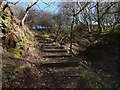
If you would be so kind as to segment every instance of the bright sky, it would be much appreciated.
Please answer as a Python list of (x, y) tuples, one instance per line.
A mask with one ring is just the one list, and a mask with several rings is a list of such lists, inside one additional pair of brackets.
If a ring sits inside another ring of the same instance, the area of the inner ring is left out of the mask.
[[(55, 2), (51, 2), (55, 0), (41, 0), (43, 1), (39, 0), (40, 1), (36, 4), (39, 5), (40, 9), (44, 11), (49, 11), (53, 13), (57, 13), (58, 7), (57, 8), (57, 3)], [(19, 0), (21, 1), (17, 0), (7, 0), (10, 2), (15, 2), (19, 1), (18, 5), (22, 6), (26, 8), (28, 5), (29, 0)], [(46, 5), (45, 3), (53, 3), (51, 4), (49, 5), (51, 6)], [(35, 5), (35, 7), (39, 9), (38, 6)], [(32, 1), (35, 2), (35, 0)], [(46, 2), (44, 3), (42, 1)]]
[[(51, 1), (52, 2), (99, 2), (97, 1), (106, 2), (119, 2), (119, 0), (43, 0), (41, 1), (47, 2)], [(28, 2), (30, 0), (20, 0), (23, 2)], [(11, 1), (14, 2), (18, 0), (9, 0), (7, 1)], [(36, 0), (32, 0), (34, 1)]]
[[(42, 0), (43, 1), (46, 2), (54, 2), (54, 0)], [(12, 2), (16, 2), (20, 0), (9, 0), (8, 1)], [(29, 0), (21, 0), (19, 1), (22, 2), (29, 2)], [(39, 3), (40, 1), (41, 3), (41, 0), (40, 0), (39, 1)], [(32, 0), (35, 1), (37, 0)]]

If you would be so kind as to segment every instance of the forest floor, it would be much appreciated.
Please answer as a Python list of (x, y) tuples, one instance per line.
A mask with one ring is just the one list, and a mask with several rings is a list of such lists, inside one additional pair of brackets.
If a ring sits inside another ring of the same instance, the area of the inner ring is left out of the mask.
[[(73, 56), (63, 57), (65, 56), (55, 57), (53, 56), (49, 58), (45, 56), (47, 51), (44, 50), (44, 47), (46, 50), (45, 44), (46, 46), (51, 47), (50, 43), (51, 44), (56, 44), (50, 41), (49, 45), (46, 45), (47, 44), (49, 43), (45, 42), (41, 42), (40, 37), (36, 37), (39, 43), (38, 44), (36, 49), (36, 47), (31, 49), (28, 54), (23, 57), (25, 58), (14, 58), (7, 54), (8, 53), (3, 53), (3, 69), (2, 67), (3, 74), (2, 72), (3, 80), (3, 88), (16, 88), (14, 89), (21, 88), (82, 88), (80, 89), (89, 88), (94, 89), (98, 88), (100, 89), (113, 88), (112, 90), (116, 89), (114, 88), (119, 88), (119, 79), (114, 77), (108, 73), (103, 71), (98, 71), (92, 67), (85, 61), (84, 62), (83, 58), (78, 58)], [(54, 53), (54, 51), (51, 52), (46, 55), (50, 55), (50, 53)], [(59, 44), (54, 46), (58, 46), (59, 48)], [(67, 67), (66, 65), (67, 62)], [(72, 61), (72, 65), (71, 63)]]

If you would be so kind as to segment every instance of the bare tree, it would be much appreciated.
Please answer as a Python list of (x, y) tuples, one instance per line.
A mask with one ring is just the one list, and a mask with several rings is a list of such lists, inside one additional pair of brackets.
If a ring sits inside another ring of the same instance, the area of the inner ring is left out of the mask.
[(75, 12), (75, 8), (76, 9), (75, 5), (73, 6), (72, 13), (72, 21), (70, 34), (70, 53), (72, 53), (72, 49), (73, 39), (73, 29), (76, 15), (77, 15), (85, 9), (86, 6), (87, 8), (88, 3), (84, 3), (86, 4), (81, 8), (80, 9), (80, 10)]
[(104, 17), (112, 6), (116, 4), (117, 3), (111, 3), (107, 6), (106, 7), (106, 8), (102, 9), (104, 10), (101, 10), (102, 6), (101, 4), (103, 3), (99, 2), (101, 1), (97, 2), (97, 19), (99, 32), (100, 35), (102, 31), (103, 32), (102, 22), (104, 19)]
[(28, 14), (28, 13), (32, 6), (33, 6), (40, 0), (35, 1), (32, 5), (32, 2), (34, 1), (30, 0), (28, 7), (26, 8), (24, 16), (22, 20), (21, 21), (20, 25), (24, 25), (24, 22)]

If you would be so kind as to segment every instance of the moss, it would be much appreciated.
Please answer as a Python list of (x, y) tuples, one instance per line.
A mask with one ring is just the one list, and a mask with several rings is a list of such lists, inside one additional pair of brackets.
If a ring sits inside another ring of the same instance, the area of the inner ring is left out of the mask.
[(17, 42), (18, 40), (17, 36), (13, 35), (13, 40)]
[(14, 47), (9, 46), (8, 44), (7, 47), (8, 53), (9, 51), (11, 55), (17, 58), (21, 57), (24, 53), (24, 47), (26, 39), (24, 35), (25, 34), (20, 33), (18, 36), (14, 35), (13, 34), (13, 39)]
[[(11, 20), (10, 16), (11, 15), (2, 13), (0, 19), (0, 20), (2, 23), (3, 24), (8, 28), (9, 27), (9, 23)], [(5, 29), (8, 30), (10, 29)], [(3, 18), (4, 17), (6, 18)]]
[(21, 57), (21, 56), (24, 52), (24, 50), (13, 48), (11, 48), (7, 51), (9, 51), (11, 55), (17, 58)]
[(50, 37), (50, 34), (46, 34), (41, 37), (48, 38)]
[(7, 44), (7, 51), (10, 52), (11, 55), (17, 58), (21, 57), (24, 53), (24, 47), (26, 42), (26, 38), (25, 38), (24, 34), (20, 33), (20, 34), (17, 35), (19, 36), (13, 35), (13, 39), (12, 43), (13, 41), (13, 46), (9, 46), (11, 45)]
[(111, 28), (107, 28), (103, 30), (102, 34), (108, 34), (111, 30)]
[[(118, 23), (115, 27), (115, 29), (120, 29), (120, 23)], [(119, 30), (118, 31), (119, 33)]]
[(13, 40), (14, 46), (12, 47), (8, 45), (7, 46), (8, 53), (9, 51), (11, 55), (17, 58), (21, 57), (24, 53), (24, 49), (25, 41), (26, 41), (24, 36), (21, 34), (20, 33), (18, 37), (14, 35), (13, 36)]
[[(1, 14), (0, 21), (2, 22), (2, 26), (3, 28), (2, 33), (6, 36), (4, 40), (3, 41), (4, 49), (7, 51), (13, 56), (17, 58), (21, 57), (25, 52), (24, 48), (27, 43), (28, 43), (30, 42), (26, 39), (28, 39), (26, 33), (28, 32), (25, 32), (26, 28), (26, 26), (24, 26), (20, 27), (18, 23), (19, 23), (19, 20), (14, 17), (10, 8), (7, 4), (3, 7), (1, 8), (0, 9)], [(15, 28), (16, 27), (18, 28)]]
[(24, 43), (25, 39), (24, 33), (20, 33), (18, 37), (19, 42), (20, 41), (23, 41)]

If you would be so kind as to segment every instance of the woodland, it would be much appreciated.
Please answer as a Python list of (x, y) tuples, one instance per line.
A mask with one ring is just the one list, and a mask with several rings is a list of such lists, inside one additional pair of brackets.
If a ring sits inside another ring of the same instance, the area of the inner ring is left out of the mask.
[[(25, 4), (26, 8), (20, 5), (19, 4), (21, 0), (15, 2), (11, 2), (6, 0), (0, 2), (0, 41), (1, 39), (0, 46), (0, 64), (1, 70), (0, 75), (1, 81), (0, 83), (3, 90), (7, 88), (16, 89), (28, 88), (49, 89), (57, 89), (61, 88), (65, 89), (66, 88), (75, 89), (79, 88), (79, 90), (83, 89), (98, 90), (115, 90), (120, 89), (120, 83), (119, 85), (120, 77), (119, 67), (120, 63), (120, 2), (103, 2), (99, 0), (96, 2), (44, 2), (44, 0), (28, 0), (28, 5)], [(57, 6), (56, 12), (49, 11), (41, 9), (40, 1), (47, 6), (44, 8), (48, 8), (53, 5)]]

